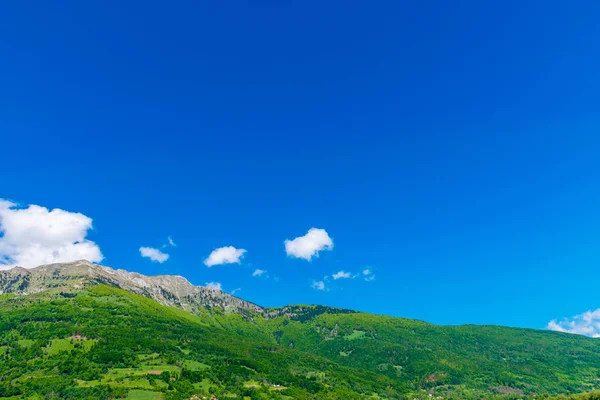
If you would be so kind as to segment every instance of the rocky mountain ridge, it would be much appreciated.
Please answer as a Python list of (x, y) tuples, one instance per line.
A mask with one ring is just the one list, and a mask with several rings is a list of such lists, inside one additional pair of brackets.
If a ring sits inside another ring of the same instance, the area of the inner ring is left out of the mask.
[(53, 289), (75, 290), (100, 283), (111, 285), (151, 298), (164, 305), (180, 308), (193, 313), (197, 313), (204, 309), (210, 309), (218, 307), (228, 311), (246, 315), (253, 313), (265, 314), (266, 310), (259, 306), (226, 293), (212, 288), (201, 286), (195, 286), (183, 277), (170, 275), (148, 276), (133, 272), (97, 265), (85, 260), (80, 260), (75, 262), (44, 265), (30, 269), (17, 267), (7, 270), (0, 271), (0, 294), (11, 293), (19, 295), (26, 295)]

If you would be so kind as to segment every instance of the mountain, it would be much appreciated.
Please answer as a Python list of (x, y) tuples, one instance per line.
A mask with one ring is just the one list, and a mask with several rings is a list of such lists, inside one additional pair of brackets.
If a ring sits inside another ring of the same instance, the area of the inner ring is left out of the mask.
[(84, 260), (80, 260), (70, 263), (44, 265), (33, 269), (26, 269), (18, 267), (5, 271), (0, 271), (0, 293), (30, 294), (54, 288), (64, 288), (79, 289), (95, 285), (99, 282), (118, 287), (151, 298), (163, 305), (177, 307), (192, 312), (197, 312), (201, 309), (219, 307), (241, 313), (252, 311), (260, 313), (264, 312), (263, 308), (220, 291), (201, 286), (194, 286), (186, 279), (180, 276), (164, 275), (152, 277), (119, 269), (115, 270), (111, 268), (94, 264)]
[[(65, 290), (77, 290), (103, 283), (112, 286), (118, 287), (152, 299), (165, 306), (176, 307), (194, 314), (198, 314), (208, 310), (220, 309), (228, 313), (240, 314), (250, 318), (254, 315), (260, 315), (266, 318), (274, 318), (280, 316), (299, 318), (301, 314), (312, 307), (291, 306), (279, 308), (264, 308), (224, 292), (209, 287), (192, 285), (185, 277), (170, 275), (148, 276), (120, 269), (116, 270), (109, 267), (97, 265), (85, 260), (79, 260), (73, 262), (44, 265), (31, 269), (18, 267), (8, 270), (0, 271), (0, 294), (11, 293), (21, 295), (26, 295), (59, 288)], [(353, 312), (348, 309), (343, 312)]]
[(295, 305), (277, 309), (268, 309), (212, 289), (192, 285), (185, 278), (173, 276), (150, 277), (80, 261), (74, 263), (46, 265), (33, 269), (16, 268), (0, 272), (0, 398), (21, 399), (79, 399), (83, 398), (188, 399), (194, 395), (246, 399), (423, 399), (427, 398), (494, 399), (543, 398), (548, 395), (589, 391), (597, 388), (600, 369), (600, 342), (590, 338), (553, 332), (488, 326), (438, 326), (419, 321), (381, 316), (322, 306)]

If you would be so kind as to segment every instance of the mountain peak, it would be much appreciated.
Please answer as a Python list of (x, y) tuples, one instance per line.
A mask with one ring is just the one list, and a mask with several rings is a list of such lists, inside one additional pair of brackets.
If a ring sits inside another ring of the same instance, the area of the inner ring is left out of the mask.
[(18, 267), (0, 272), (0, 294), (11, 293), (26, 295), (53, 289), (70, 290), (77, 290), (100, 283), (118, 287), (153, 299), (162, 304), (180, 308), (197, 314), (203, 309), (209, 309), (217, 307), (230, 311), (242, 314), (253, 312), (264, 313), (264, 308), (215, 289), (194, 285), (182, 276), (170, 275), (148, 276), (135, 272), (131, 272), (121, 269), (116, 269), (92, 263), (86, 260), (80, 260), (72, 262), (43, 265), (30, 269)]

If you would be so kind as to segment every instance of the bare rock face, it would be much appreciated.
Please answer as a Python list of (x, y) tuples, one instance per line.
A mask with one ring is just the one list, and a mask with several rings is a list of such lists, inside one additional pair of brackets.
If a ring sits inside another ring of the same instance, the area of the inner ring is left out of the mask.
[(146, 276), (138, 273), (112, 269), (108, 267), (97, 265), (84, 260), (74, 262), (45, 265), (30, 269), (18, 267), (0, 272), (0, 294), (11, 293), (22, 295), (26, 295), (52, 289), (77, 290), (100, 283), (111, 285), (151, 298), (164, 305), (176, 307), (195, 313), (203, 309), (210, 309), (218, 307), (228, 311), (248, 315), (255, 313), (264, 313), (264, 308), (218, 290), (192, 284), (186, 279), (180, 276), (165, 275), (157, 276)]

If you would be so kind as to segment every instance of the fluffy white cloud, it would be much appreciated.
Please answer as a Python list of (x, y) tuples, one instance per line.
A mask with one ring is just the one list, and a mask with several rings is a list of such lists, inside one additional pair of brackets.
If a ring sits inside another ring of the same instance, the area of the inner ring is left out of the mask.
[(33, 205), (23, 208), (10, 201), (0, 199), (0, 270), (11, 268), (18, 265), (27, 268), (31, 268), (44, 264), (73, 261), (83, 259), (93, 262), (100, 262), (104, 258), (97, 244), (85, 238), (92, 227), (92, 219), (80, 213), (69, 212), (61, 209), (50, 210), (44, 207)]
[(267, 272), (266, 270), (256, 269), (255, 270), (252, 274), (253, 278), (254, 277), (260, 276), (259, 277), (263, 275)]
[(221, 283), (217, 282), (206, 282), (205, 287), (212, 290), (218, 291), (222, 291), (222, 287)]
[(150, 259), (155, 262), (162, 263), (168, 260), (169, 256), (169, 254), (164, 253), (159, 250), (155, 248), (147, 247), (140, 247), (139, 250), (142, 257), (145, 257)]
[(236, 263), (240, 263), (243, 256), (247, 251), (244, 249), (237, 249), (232, 246), (227, 246), (213, 250), (207, 259), (205, 259), (204, 264), (209, 267), (216, 265)]
[(333, 249), (333, 241), (324, 229), (315, 228), (311, 228), (306, 235), (290, 240), (286, 239), (284, 243), (287, 255), (291, 257), (300, 258), (310, 261), (313, 257), (317, 257), (320, 251)]
[(600, 337), (600, 309), (596, 309), (596, 310), (583, 313), (575, 316), (571, 319), (564, 319), (560, 321), (554, 320), (549, 322), (546, 328), (550, 330), (588, 336), (596, 338)]
[(332, 275), (332, 276), (334, 280), (343, 279), (347, 279), (351, 277), (351, 274), (342, 270)]
[(322, 281), (313, 281), (312, 285), (310, 286), (314, 289), (319, 290), (325, 290), (325, 283)]

